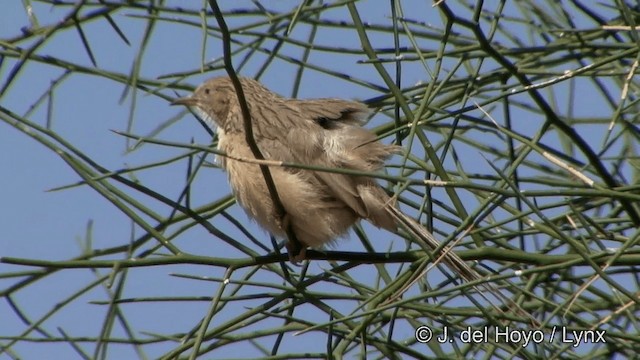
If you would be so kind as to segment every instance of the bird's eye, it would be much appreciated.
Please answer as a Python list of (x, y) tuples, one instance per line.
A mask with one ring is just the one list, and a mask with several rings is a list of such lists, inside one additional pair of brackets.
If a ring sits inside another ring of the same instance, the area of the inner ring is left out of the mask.
[(209, 95), (210, 91), (210, 89), (209, 88), (205, 88), (204, 91), (206, 95)]

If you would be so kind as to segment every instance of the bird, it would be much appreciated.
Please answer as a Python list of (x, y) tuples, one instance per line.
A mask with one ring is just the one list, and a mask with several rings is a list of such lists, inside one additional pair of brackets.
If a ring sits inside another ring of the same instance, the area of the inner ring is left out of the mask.
[[(289, 258), (294, 264), (305, 259), (307, 247), (320, 248), (337, 243), (357, 221), (364, 219), (376, 226), (395, 233), (401, 227), (434, 264), (442, 262), (466, 281), (474, 283), (473, 287), (500, 313), (506, 312), (499, 304), (504, 304), (516, 314), (530, 319), (533, 324), (537, 324), (536, 319), (496, 286), (454, 252), (451, 245), (442, 246), (432, 233), (417, 221), (400, 210), (394, 197), (389, 196), (373, 177), (364, 175), (381, 171), (387, 159), (402, 150), (401, 146), (383, 144), (374, 133), (362, 126), (369, 113), (368, 107), (359, 102), (334, 98), (308, 99), (286, 98), (271, 91), (256, 80), (244, 77), (238, 78), (249, 114), (253, 139), (264, 159), (257, 158), (249, 144), (245, 130), (245, 120), (236, 88), (230, 77), (221, 76), (210, 79), (199, 85), (191, 95), (173, 100), (171, 105), (183, 105), (194, 109), (209, 126), (217, 131), (218, 139), (217, 148), (225, 155), (218, 157), (219, 164), (227, 172), (230, 185), (238, 202), (248, 215), (273, 235), (288, 238)], [(270, 164), (268, 169), (284, 212), (280, 214), (260, 165)], [(430, 268), (414, 273), (412, 282), (420, 279)], [(354, 171), (358, 173), (332, 172), (323, 169), (338, 169)], [(497, 302), (488, 299), (484, 292), (492, 295)], [(286, 166), (282, 164), (298, 164), (304, 166)]]
[(292, 261), (303, 260), (306, 247), (319, 248), (334, 244), (359, 220), (364, 219), (379, 227), (395, 233), (400, 225), (412, 234), (426, 251), (440, 249), (443, 261), (469, 281), (481, 277), (448, 247), (444, 248), (426, 228), (399, 210), (396, 203), (372, 177), (324, 171), (315, 168), (343, 169), (369, 173), (381, 172), (387, 158), (401, 151), (401, 146), (383, 144), (374, 133), (362, 126), (370, 110), (360, 102), (333, 98), (311, 99), (296, 99), (283, 97), (271, 91), (255, 79), (238, 77), (249, 110), (254, 141), (266, 160), (314, 166), (314, 170), (296, 167), (270, 166), (269, 171), (285, 214), (284, 218), (279, 216), (258, 162), (245, 160), (256, 159), (246, 139), (243, 116), (238, 97), (232, 81), (227, 75), (207, 80), (196, 88), (192, 95), (174, 100), (171, 105), (183, 105), (194, 109), (206, 123), (218, 132), (218, 149), (227, 154), (219, 159), (220, 166), (227, 172), (230, 185), (238, 202), (248, 215), (271, 234), (281, 237), (287, 237), (287, 225), (303, 247), (298, 257), (290, 255)]

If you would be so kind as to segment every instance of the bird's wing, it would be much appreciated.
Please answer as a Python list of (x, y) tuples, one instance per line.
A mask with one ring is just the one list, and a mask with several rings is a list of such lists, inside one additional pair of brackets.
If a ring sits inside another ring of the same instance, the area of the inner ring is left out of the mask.
[(388, 157), (399, 151), (400, 147), (381, 144), (375, 135), (370, 131), (361, 127), (364, 117), (370, 112), (365, 105), (357, 102), (335, 99), (321, 99), (317, 100), (289, 100), (282, 105), (295, 109), (284, 113), (295, 114), (293, 119), (289, 119), (291, 132), (288, 137), (287, 142), (297, 149), (307, 149), (304, 153), (304, 159), (312, 158), (322, 163), (323, 157), (328, 157), (330, 164), (320, 164), (365, 171), (376, 171), (381, 169)]
[[(295, 126), (291, 126), (284, 143), (291, 147), (285, 151), (295, 162), (329, 168), (336, 168), (371, 172), (380, 170), (389, 156), (398, 150), (398, 147), (386, 145), (379, 142), (374, 134), (360, 126), (361, 118), (368, 111), (364, 105), (344, 100), (323, 99), (322, 101), (296, 101), (292, 104), (300, 110), (295, 112), (300, 118), (289, 121), (296, 121)], [(370, 219), (375, 225), (390, 229), (395, 229), (395, 223), (384, 211), (388, 197), (373, 178), (315, 170), (314, 176), (329, 189), (332, 195), (354, 210), (360, 217)]]
[(311, 120), (320, 125), (331, 126), (332, 122), (345, 123), (356, 125), (361, 125), (363, 121), (371, 111), (363, 104), (358, 102), (336, 99), (330, 99), (307, 100), (300, 100), (294, 99), (290, 100), (285, 104), (291, 107), (298, 107), (303, 113), (306, 120)]

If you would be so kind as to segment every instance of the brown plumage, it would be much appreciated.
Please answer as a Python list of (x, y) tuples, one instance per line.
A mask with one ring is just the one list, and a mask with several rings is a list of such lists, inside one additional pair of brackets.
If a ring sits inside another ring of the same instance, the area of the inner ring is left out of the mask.
[[(336, 99), (298, 100), (280, 97), (252, 79), (240, 78), (251, 115), (254, 137), (259, 148), (266, 159), (332, 168), (343, 168), (370, 172), (381, 170), (385, 160), (399, 147), (381, 144), (374, 134), (359, 125), (368, 112), (366, 107), (360, 103)], [(305, 246), (320, 247), (343, 235), (359, 218), (367, 219), (377, 226), (394, 231), (397, 225), (385, 208), (390, 199), (373, 178), (280, 167), (269, 167), (279, 196), (295, 235)], [(198, 87), (192, 96), (173, 102), (194, 107), (209, 124), (218, 128), (218, 148), (232, 157), (251, 159), (255, 158), (245, 140), (243, 119), (237, 97), (230, 79), (226, 77), (219, 77), (210, 80)], [(273, 203), (258, 165), (222, 157), (220, 163), (228, 173), (230, 183), (240, 205), (262, 226), (275, 235), (285, 236), (285, 229), (276, 215)]]
[[(381, 144), (373, 133), (361, 127), (361, 120), (368, 112), (365, 106), (357, 102), (334, 99), (301, 100), (284, 98), (270, 91), (255, 80), (241, 77), (241, 84), (250, 113), (254, 138), (264, 157), (269, 160), (331, 168), (349, 169), (370, 172), (380, 171), (388, 157), (401, 148), (396, 146)], [(416, 221), (400, 211), (373, 178), (271, 165), (269, 169), (292, 231), (304, 247), (320, 247), (341, 237), (358, 219), (365, 219), (377, 226), (395, 232), (399, 226), (408, 232), (413, 240), (435, 259), (443, 262), (467, 281), (482, 279), (481, 275), (468, 265), (447, 246), (439, 254), (433, 253), (441, 245), (430, 232)], [(275, 235), (284, 237), (286, 233), (285, 225), (277, 213), (259, 165), (244, 160), (255, 158), (246, 141), (243, 118), (237, 96), (229, 77), (219, 77), (207, 81), (198, 87), (192, 96), (176, 100), (172, 103), (194, 107), (209, 125), (218, 128), (218, 147), (229, 156), (220, 158), (220, 164), (228, 173), (230, 183), (240, 205), (263, 227)], [(514, 306), (519, 314), (530, 315), (489, 283), (481, 283), (478, 289), (488, 290), (505, 303)], [(416, 280), (423, 274), (416, 274)]]
[[(250, 111), (254, 138), (265, 159), (330, 168), (340, 168), (371, 172), (379, 171), (388, 157), (400, 149), (396, 146), (381, 144), (373, 133), (361, 127), (361, 120), (368, 112), (365, 106), (357, 102), (335, 99), (298, 100), (280, 97), (253, 79), (240, 78), (247, 105)], [(425, 251), (433, 252), (440, 245), (433, 235), (418, 223), (398, 210), (384, 191), (373, 178), (276, 166), (269, 168), (292, 231), (304, 247), (320, 247), (339, 238), (359, 219), (365, 219), (377, 226), (393, 232), (401, 225)], [(176, 100), (172, 103), (194, 107), (208, 124), (218, 128), (218, 147), (229, 156), (220, 158), (221, 165), (228, 173), (230, 184), (239, 203), (260, 225), (275, 235), (284, 237), (287, 233), (282, 221), (277, 214), (259, 165), (236, 159), (256, 159), (246, 141), (242, 114), (232, 82), (228, 77), (218, 77), (207, 81), (198, 87), (192, 96)], [(441, 260), (466, 279), (479, 279), (479, 275), (454, 253), (446, 247)]]

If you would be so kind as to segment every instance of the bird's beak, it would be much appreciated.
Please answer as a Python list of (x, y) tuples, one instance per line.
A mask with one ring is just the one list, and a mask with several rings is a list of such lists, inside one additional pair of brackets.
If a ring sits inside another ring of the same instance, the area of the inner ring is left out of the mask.
[(171, 104), (172, 105), (176, 105), (193, 106), (197, 105), (197, 99), (191, 96), (186, 97), (180, 98), (179, 98), (172, 101)]

